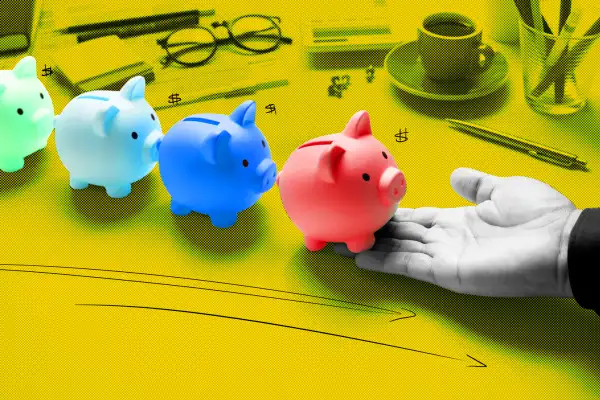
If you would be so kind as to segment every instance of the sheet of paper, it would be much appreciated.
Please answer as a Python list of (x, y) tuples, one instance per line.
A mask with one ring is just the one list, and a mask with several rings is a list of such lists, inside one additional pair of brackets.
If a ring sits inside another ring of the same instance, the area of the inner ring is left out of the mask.
[[(88, 41), (65, 49), (52, 52), (52, 58), (55, 64), (71, 82), (76, 84), (85, 80), (93, 78), (116, 71), (118, 69), (143, 63), (144, 60), (137, 54), (121, 39), (116, 36), (108, 36)], [(102, 53), (109, 47), (111, 50), (111, 56), (107, 56)], [(86, 63), (74, 63), (71, 61), (77, 59), (86, 60)]]

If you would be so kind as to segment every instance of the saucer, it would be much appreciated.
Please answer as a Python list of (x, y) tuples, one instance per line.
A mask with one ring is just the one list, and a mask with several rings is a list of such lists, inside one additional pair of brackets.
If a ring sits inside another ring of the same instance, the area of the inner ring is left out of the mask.
[(463, 80), (450, 82), (439, 82), (432, 80), (425, 75), (425, 71), (422, 65), (416, 41), (401, 44), (395, 47), (385, 58), (385, 69), (395, 85), (402, 90), (417, 96), (438, 100), (464, 100), (482, 97), (492, 93), (500, 88), (506, 83), (508, 74), (508, 64), (506, 59), (501, 53), (496, 52), (489, 67), (478, 75)]

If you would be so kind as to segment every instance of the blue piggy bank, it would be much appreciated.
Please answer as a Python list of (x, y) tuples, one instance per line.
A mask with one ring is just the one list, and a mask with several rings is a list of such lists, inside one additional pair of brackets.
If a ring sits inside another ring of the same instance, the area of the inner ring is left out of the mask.
[(145, 81), (143, 77), (138, 76), (129, 80), (120, 91), (92, 91), (78, 96), (69, 102), (61, 114), (55, 118), (55, 139), (58, 154), (63, 164), (70, 174), (70, 186), (74, 189), (84, 189), (90, 184), (104, 187), (110, 197), (121, 198), (131, 193), (131, 184), (141, 179), (151, 172), (158, 160), (158, 150), (163, 137), (160, 123), (155, 112), (145, 99)]
[(213, 225), (219, 228), (226, 228), (234, 225), (237, 220), (237, 214), (255, 204), (261, 195), (273, 187), (277, 173), (267, 141), (255, 124), (256, 106), (255, 101), (245, 101), (230, 116), (219, 114), (196, 114), (180, 120), (166, 134), (159, 150), (159, 169), (162, 180), (171, 197), (171, 211), (177, 215), (187, 215), (193, 211), (209, 216)]

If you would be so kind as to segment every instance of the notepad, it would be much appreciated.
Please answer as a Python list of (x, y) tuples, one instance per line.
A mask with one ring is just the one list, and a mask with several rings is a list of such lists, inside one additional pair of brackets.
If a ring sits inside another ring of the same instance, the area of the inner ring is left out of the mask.
[(346, 7), (343, 0), (332, 0), (328, 3), (333, 2), (331, 6), (336, 12), (332, 13), (317, 14), (302, 24), (303, 43), (308, 53), (335, 52), (369, 50), (390, 50), (402, 41), (402, 24), (398, 24), (393, 21), (391, 16), (394, 14), (384, 0), (354, 0), (350, 8)]
[(59, 72), (73, 87), (82, 92), (94, 90), (105, 90), (116, 89), (130, 78), (137, 75), (144, 76), (148, 82), (153, 80), (154, 76), (151, 65), (147, 64), (141, 56), (137, 55), (118, 36), (107, 36), (82, 43), (75, 46), (54, 52), (51, 56)]

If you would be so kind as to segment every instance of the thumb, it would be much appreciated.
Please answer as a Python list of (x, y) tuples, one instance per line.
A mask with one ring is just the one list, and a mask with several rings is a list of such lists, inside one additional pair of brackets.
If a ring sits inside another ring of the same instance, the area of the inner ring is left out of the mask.
[(503, 217), (493, 201), (487, 200), (475, 206), (475, 210), (478, 216), (485, 222), (493, 226), (500, 226), (498, 227), (510, 226), (505, 219), (509, 219)]
[(490, 175), (480, 171), (468, 168), (457, 168), (451, 175), (450, 181), (451, 185), (456, 192), (468, 201), (478, 204), (491, 199), (492, 192), (496, 187), (505, 178)]

